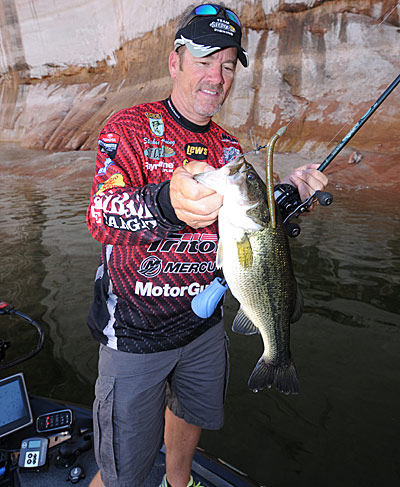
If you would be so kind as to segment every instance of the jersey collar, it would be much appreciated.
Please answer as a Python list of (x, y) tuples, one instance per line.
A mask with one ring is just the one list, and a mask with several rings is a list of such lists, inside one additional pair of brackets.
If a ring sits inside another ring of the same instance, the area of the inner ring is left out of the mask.
[(186, 129), (192, 132), (197, 133), (205, 133), (209, 131), (211, 123), (211, 119), (206, 125), (198, 125), (190, 121), (183, 116), (178, 111), (175, 107), (172, 101), (171, 96), (170, 96), (162, 102), (171, 116), (177, 123)]

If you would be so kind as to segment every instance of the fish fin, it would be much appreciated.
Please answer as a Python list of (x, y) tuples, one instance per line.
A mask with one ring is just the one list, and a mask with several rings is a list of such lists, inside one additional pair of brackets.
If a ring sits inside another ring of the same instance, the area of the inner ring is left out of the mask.
[(237, 242), (237, 246), (238, 256), (239, 262), (242, 268), (246, 268), (251, 267), (251, 266), (253, 262), (253, 252), (251, 246), (250, 241), (247, 236), (248, 235), (244, 235), (242, 239), (242, 240)]
[(219, 240), (217, 249), (216, 262), (216, 267), (217, 269), (221, 269), (223, 266), (223, 248), (221, 240)]
[(297, 287), (296, 302), (294, 310), (291, 319), (291, 323), (293, 323), (297, 321), (301, 318), (303, 311), (304, 305), (304, 301), (302, 293), (299, 285), (297, 282)]
[(276, 365), (266, 359), (262, 356), (259, 360), (248, 381), (248, 386), (254, 393), (265, 388), (265, 387), (270, 388), (274, 385), (277, 390), (286, 394), (299, 394), (299, 383), (296, 369), (293, 360), (285, 364)]
[(241, 306), (233, 322), (232, 329), (234, 332), (245, 335), (252, 335), (258, 333), (260, 333), (258, 329), (245, 314), (245, 313)]

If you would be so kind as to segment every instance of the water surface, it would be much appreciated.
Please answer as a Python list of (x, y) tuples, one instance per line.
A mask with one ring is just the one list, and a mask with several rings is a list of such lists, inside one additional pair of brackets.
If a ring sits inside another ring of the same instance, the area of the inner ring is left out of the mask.
[[(238, 304), (228, 294), (225, 307), (225, 322), (230, 337), (231, 377), (227, 398), (225, 427), (219, 432), (203, 432), (200, 445), (270, 487), (313, 486), (355, 486), (398, 485), (400, 478), (399, 452), (400, 346), (399, 296), (400, 292), (400, 232), (398, 211), (400, 198), (396, 194), (371, 190), (350, 191), (333, 188), (335, 203), (329, 208), (322, 208), (302, 220), (302, 235), (291, 242), (295, 271), (305, 298), (305, 312), (301, 320), (292, 326), (292, 353), (299, 373), (301, 394), (291, 398), (269, 389), (255, 394), (248, 390), (247, 381), (262, 351), (261, 338), (256, 336), (244, 337), (229, 332)], [(65, 153), (53, 154), (24, 150), (12, 145), (0, 144), (0, 166), (2, 170), (0, 198), (0, 252), (1, 258), (0, 297), (40, 322), (47, 334), (43, 351), (30, 361), (1, 373), (1, 377), (23, 370), (29, 390), (33, 393), (90, 405), (93, 397), (98, 345), (92, 340), (86, 326), (86, 317), (91, 302), (93, 281), (99, 258), (99, 244), (90, 237), (85, 222), (94, 153)], [(0, 338), (12, 340), (8, 359), (31, 349), (37, 335), (23, 322), (7, 317), (0, 317)]]

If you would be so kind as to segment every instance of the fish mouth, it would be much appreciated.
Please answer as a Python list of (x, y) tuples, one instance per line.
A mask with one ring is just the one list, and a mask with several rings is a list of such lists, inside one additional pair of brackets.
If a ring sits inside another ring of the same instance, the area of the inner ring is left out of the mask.
[(195, 181), (217, 192), (223, 196), (223, 190), (226, 184), (226, 180), (223, 176), (222, 178), (220, 173), (218, 173), (219, 169), (218, 170), (205, 172), (194, 175), (193, 177)]
[(240, 154), (227, 164), (214, 171), (209, 171), (197, 174), (193, 177), (196, 181), (222, 195), (224, 195), (226, 188), (229, 184), (236, 184), (251, 167), (242, 154)]
[[(232, 161), (232, 165), (230, 168), (230, 176), (234, 182), (235, 182), (240, 179), (243, 175), (245, 173), (250, 169), (250, 167), (247, 163), (244, 158), (239, 158), (238, 162), (237, 160)], [(230, 162), (227, 166), (231, 164)]]
[(232, 183), (235, 184), (249, 168), (249, 167), (244, 158), (243, 155), (239, 155), (227, 164), (221, 168), (211, 171), (204, 172), (193, 176), (195, 180), (222, 195), (224, 195), (227, 185)]

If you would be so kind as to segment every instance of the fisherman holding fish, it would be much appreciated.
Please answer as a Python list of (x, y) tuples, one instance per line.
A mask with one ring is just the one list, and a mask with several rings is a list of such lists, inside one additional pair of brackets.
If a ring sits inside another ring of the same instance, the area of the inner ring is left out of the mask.
[[(213, 281), (219, 236), (217, 218), (227, 214), (226, 200), (237, 209), (238, 226), (228, 218), (220, 222), (225, 249), (218, 248), (217, 264), (223, 266), (223, 255), (240, 249), (237, 266), (246, 279), (262, 252), (276, 252), (275, 259), (286, 256), (285, 240), (278, 217), (278, 232), (259, 237), (269, 224), (262, 183), (254, 171), (240, 155), (242, 151), (237, 139), (212, 121), (229, 93), (239, 60), (244, 67), (249, 65), (248, 55), (241, 45), (241, 21), (233, 11), (219, 4), (205, 4), (188, 8), (178, 26), (173, 50), (169, 57), (169, 69), (173, 82), (172, 95), (165, 100), (124, 109), (111, 117), (100, 134), (92, 192), (87, 215), (89, 229), (93, 237), (102, 243), (101, 260), (96, 276), (93, 301), (87, 322), (95, 339), (100, 342), (99, 367), (93, 408), (96, 458), (101, 472), (92, 481), (91, 486), (122, 487), (141, 487), (148, 475), (163, 441), (166, 448), (166, 473), (160, 487), (202, 487), (191, 478), (191, 464), (202, 428), (219, 429), (223, 423), (223, 407), (228, 375), (227, 345), (220, 306), (208, 319), (199, 318), (191, 309), (192, 298)], [(270, 339), (278, 333), (286, 337), (288, 323), (296, 318), (299, 296), (291, 269), (280, 269), (286, 282), (276, 284), (288, 300), (279, 303), (268, 302), (263, 311), (287, 306), (280, 329), (274, 322), (264, 328), (251, 309), (255, 304), (242, 303), (241, 318), (236, 321), (237, 332), (260, 332), (268, 349), (262, 359), (269, 369), (257, 373), (253, 381), (255, 389), (273, 385), (285, 392), (296, 392), (295, 373), (287, 343), (275, 350)], [(317, 170), (318, 164), (307, 164), (294, 171), (285, 181), (297, 186), (302, 200), (328, 185), (326, 176)], [(264, 272), (265, 279), (273, 283), (281, 278)], [(232, 231), (237, 241), (233, 244), (226, 239)], [(206, 176), (212, 172), (219, 175), (211, 182)], [(271, 363), (278, 363), (279, 371), (271, 369)], [(231, 184), (231, 175), (241, 183)], [(224, 267), (229, 285), (232, 278)]]

